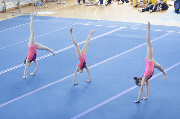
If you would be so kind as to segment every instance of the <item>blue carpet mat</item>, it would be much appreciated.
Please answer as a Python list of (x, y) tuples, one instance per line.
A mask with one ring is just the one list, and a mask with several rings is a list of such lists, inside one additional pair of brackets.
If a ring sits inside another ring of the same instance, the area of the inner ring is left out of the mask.
[[(37, 56), (39, 68), (37, 72), (33, 77), (28, 74), (33, 72), (35, 67), (33, 63), (28, 69), (27, 79), (22, 78), (24, 71), (23, 62), (27, 55), (28, 51), (27, 45), (30, 32), (28, 24), (30, 20), (28, 15), (22, 16), (0, 22), (1, 30), (0, 34), (2, 39), (4, 39), (0, 45), (0, 96), (0, 117), (8, 119), (13, 118), (24, 119), (22, 118), (30, 119), (34, 118), (43, 119), (47, 119), (51, 118), (56, 119), (60, 118), (65, 119), (76, 117), (80, 117), (85, 119), (90, 118), (96, 119), (103, 118), (103, 119), (116, 118), (130, 119), (143, 118), (149, 119), (156, 118), (160, 119), (177, 118), (180, 116), (178, 112), (180, 108), (178, 107), (180, 95), (176, 93), (180, 91), (178, 87), (180, 75), (179, 74), (179, 48), (180, 42), (178, 38), (180, 36), (179, 27), (157, 26), (151, 25), (151, 38), (154, 54), (154, 59), (163, 66), (164, 69), (171, 68), (167, 73), (168, 80), (164, 81), (162, 74), (156, 77), (150, 81), (149, 97), (147, 101), (143, 101), (139, 104), (135, 104), (133, 101), (137, 100), (140, 87), (135, 87), (133, 76), (142, 76), (145, 68), (145, 59), (147, 47), (146, 44), (146, 24), (141, 24), (124, 22), (106, 21), (102, 20), (98, 21), (83, 19), (44, 17), (35, 16), (34, 23), (36, 42), (49, 47), (56, 51), (56, 56), (51, 55), (48, 51), (37, 50)], [(73, 74), (79, 61), (76, 55), (75, 49), (68, 30), (73, 26), (73, 34), (75, 39), (79, 45), (80, 49), (82, 49), (91, 30), (96, 29), (96, 32), (92, 36), (87, 53), (87, 64), (90, 68), (92, 82), (88, 83), (84, 82), (89, 79), (87, 72), (77, 75), (76, 81), (80, 84), (76, 86), (73, 85)], [(155, 68), (154, 76), (160, 72)], [(21, 24), (27, 24), (18, 27), (14, 27)], [(113, 97), (122, 93), (121, 96)], [(145, 96), (145, 90), (142, 96)]]

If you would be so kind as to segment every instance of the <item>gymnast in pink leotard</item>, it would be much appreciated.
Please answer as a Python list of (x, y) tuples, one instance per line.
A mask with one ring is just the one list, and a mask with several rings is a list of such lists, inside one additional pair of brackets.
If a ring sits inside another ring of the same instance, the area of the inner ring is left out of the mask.
[(82, 54), (81, 58), (78, 58), (80, 61), (78, 65), (80, 69), (86, 68), (86, 55), (83, 51)]
[[(167, 79), (166, 77), (166, 73), (163, 69), (161, 65), (156, 62), (153, 57), (153, 50), (150, 39), (150, 22), (148, 22), (147, 31), (146, 39), (147, 45), (147, 55), (145, 59), (146, 63), (146, 66), (144, 74), (142, 78), (140, 78), (134, 77), (136, 84), (136, 85), (141, 86), (141, 88), (139, 92), (139, 96), (137, 101), (134, 102), (139, 103), (140, 101), (140, 99), (145, 100), (148, 98), (149, 86), (149, 82), (148, 78), (149, 80), (153, 74), (154, 70), (154, 68), (158, 68), (160, 71), (164, 73), (164, 77), (165, 81)], [(146, 81), (146, 97), (142, 98), (141, 97), (145, 83)]]
[(35, 39), (33, 25), (33, 18), (34, 16), (32, 12), (30, 19), (31, 19), (30, 25), (30, 29), (31, 33), (28, 44), (29, 52), (28, 50), (28, 55), (25, 60), (24, 62), (25, 66), (24, 74), (23, 78), (27, 78), (26, 73), (27, 75), (27, 72), (28, 66), (32, 66), (31, 65), (32, 60), (34, 62), (36, 67), (33, 73), (30, 73), (30, 75), (34, 75), (37, 71), (38, 67), (38, 64), (36, 58), (37, 54), (36, 49), (46, 50), (50, 52), (54, 55), (56, 54), (54, 53), (53, 49), (49, 49), (48, 47), (42, 45), (35, 42)]
[(153, 58), (152, 62), (151, 62), (147, 60), (149, 59), (145, 58), (146, 63), (146, 67), (143, 77), (146, 76), (147, 78), (147, 80), (151, 78), (153, 74), (154, 70), (154, 60)]
[(36, 59), (37, 51), (36, 53), (37, 44), (35, 43), (33, 47), (30, 47), (28, 44), (28, 47), (29, 49), (27, 58), (31, 61), (30, 62), (37, 60)]
[(76, 83), (76, 78), (77, 72), (82, 73), (83, 73), (84, 68), (86, 68), (87, 71), (89, 76), (89, 80), (85, 81), (87, 82), (91, 82), (91, 78), (89, 69), (86, 63), (86, 54), (88, 47), (91, 36), (95, 31), (96, 30), (90, 31), (90, 33), (87, 39), (86, 43), (83, 48), (82, 51), (79, 49), (79, 47), (72, 34), (72, 27), (69, 31), (71, 36), (72, 41), (75, 46), (75, 50), (76, 50), (77, 57), (80, 61), (75, 71), (74, 80), (74, 85), (76, 85), (79, 83)]

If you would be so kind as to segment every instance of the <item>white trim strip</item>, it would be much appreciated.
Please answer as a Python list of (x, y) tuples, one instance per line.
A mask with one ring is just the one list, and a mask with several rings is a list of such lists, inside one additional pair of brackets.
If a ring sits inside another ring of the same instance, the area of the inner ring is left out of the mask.
[[(127, 28), (125, 27), (121, 27), (116, 29), (115, 29), (111, 31), (105, 33), (94, 37), (93, 38), (92, 37), (90, 41), (94, 40), (101, 37), (109, 34), (119, 30), (122, 29)], [(0, 71), (0, 75), (12, 70), (16, 69), (23, 66), (24, 64), (23, 63), (18, 65), (17, 65), (8, 69), (6, 69), (2, 71)], [(56, 54), (71, 48), (75, 46), (73, 45), (69, 46), (68, 46), (62, 49), (55, 51)], [(37, 60), (43, 59), (47, 57), (53, 55), (50, 53), (48, 54), (47, 54), (37, 58)], [(78, 45), (81, 44), (86, 43), (86, 40), (79, 42)]]
[(98, 10), (100, 6), (95, 10), (95, 18), (96, 16), (97, 20), (101, 20), (97, 17), (97, 10)]
[[(5, 29), (6, 30), (1, 30), (0, 33), (6, 31), (16, 28), (29, 24), (31, 23), (29, 22), (27, 23), (26, 23), (19, 25), (9, 28)], [(37, 22), (41, 20), (35, 20), (32, 22)], [(52, 19), (48, 19), (48, 20), (52, 20), (56, 18), (51, 18)], [(57, 18), (59, 17), (55, 17)]]
[[(90, 108), (87, 110), (71, 118), (72, 119), (76, 119), (83, 116), (92, 111), (102, 106), (115, 99), (118, 98), (123, 95), (129, 92), (138, 87), (139, 86), (134, 85), (136, 86), (133, 86), (130, 88), (112, 97), (98, 104), (91, 108)], [(166, 71), (166, 72), (178, 66), (179, 64), (180, 66), (180, 62), (179, 62), (175, 64), (164, 70)], [(151, 80), (161, 75), (163, 73), (161, 72), (157, 74), (153, 76), (152, 76), (150, 80)]]
[[(74, 23), (74, 24), (61, 28), (47, 33), (45, 33), (41, 35), (34, 37), (36, 38), (44, 36), (58, 31), (71, 27), (77, 24), (83, 24), (81, 23)], [(20, 44), (24, 42), (29, 41), (29, 39), (22, 41), (12, 44), (11, 45), (0, 48), (0, 50), (2, 50), (16, 45)], [(89, 24), (96, 21), (97, 20), (92, 20), (94, 21), (87, 22), (87, 25), (89, 22)], [(53, 19), (55, 19), (54, 17)]]
[[(11, 100), (0, 105), (0, 107), (2, 107), (17, 100), (27, 96), (41, 90), (50, 86), (66, 79), (73, 76), (74, 74), (74, 73), (70, 75), (56, 81), (51, 83), (39, 88), (28, 93), (23, 95)], [(92, 68), (106, 62), (115, 58), (129, 52), (134, 50), (146, 44), (147, 43), (144, 43), (140, 45), (133, 48), (131, 48), (131, 49), (119, 54), (109, 58), (105, 60), (91, 66), (88, 68)], [(151, 42), (159, 39), (170, 34), (171, 33), (168, 33), (164, 34), (164, 35), (152, 40)], [(133, 88), (131, 86), (131, 88), (120, 94), (119, 94), (120, 96), (127, 92), (128, 91), (133, 89), (136, 88), (137, 87), (133, 87)], [(119, 28), (112, 31), (120, 30), (121, 29), (126, 27), (121, 27), (123, 28)], [(84, 43), (87, 41), (83, 41), (78, 44), (80, 44)], [(84, 113), (83, 111), (83, 115), (86, 114), (87, 114), (86, 110)], [(169, 69), (169, 70), (175, 67), (171, 66)], [(55, 51), (58, 52), (64, 51), (62, 49), (59, 51)], [(107, 104), (105, 103), (101, 103), (100, 106), (102, 106), (103, 104)], [(69, 48), (73, 47), (73, 45), (71, 46), (69, 46)], [(93, 40), (97, 38), (95, 38), (90, 39)], [(16, 66), (19, 67), (21, 67), (21, 65)], [(95, 109), (97, 108), (93, 108), (90, 110)], [(180, 63), (177, 65), (176, 65), (177, 67)], [(108, 100), (110, 100), (110, 101), (114, 98)], [(68, 49), (68, 47), (65, 48)], [(166, 71), (168, 71), (167, 68)], [(82, 113), (80, 114), (81, 116), (82, 114)], [(76, 116), (79, 117), (79, 115)], [(110, 32), (112, 32), (111, 30)], [(90, 112), (89, 110), (88, 112)]]

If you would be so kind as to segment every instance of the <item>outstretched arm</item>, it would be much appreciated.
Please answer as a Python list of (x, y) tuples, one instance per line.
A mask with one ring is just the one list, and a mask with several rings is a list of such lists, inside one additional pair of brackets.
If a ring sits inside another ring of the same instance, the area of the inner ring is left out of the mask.
[(26, 73), (27, 75), (28, 63), (29, 59), (26, 59), (25, 70), (24, 69), (24, 74), (23, 78), (27, 78)]
[(147, 80), (147, 77), (145, 75), (142, 79), (141, 84), (141, 88), (139, 92), (138, 100), (133, 102), (138, 103), (140, 102), (140, 101), (143, 90), (145, 81)]
[(30, 75), (33, 75), (37, 72), (38, 66), (37, 60), (34, 61), (36, 67), (33, 73), (30, 73)]
[(89, 77), (89, 80), (85, 81), (87, 82), (91, 82), (91, 78), (90, 71), (87, 65), (86, 64), (86, 69), (88, 73)]
[(74, 85), (78, 85), (78, 83), (76, 83), (75, 79), (76, 81), (76, 76), (79, 69), (78, 65), (75, 71), (74, 78)]

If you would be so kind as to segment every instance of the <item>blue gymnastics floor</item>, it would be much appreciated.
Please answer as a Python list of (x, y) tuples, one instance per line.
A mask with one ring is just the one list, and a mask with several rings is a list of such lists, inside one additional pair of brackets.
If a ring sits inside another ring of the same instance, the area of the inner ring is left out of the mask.
[(175, 10), (173, 10), (171, 11), (159, 19), (159, 20), (164, 21), (169, 21), (180, 22), (180, 15), (176, 13), (175, 14)]
[[(154, 52), (154, 58), (167, 72), (167, 80), (164, 80), (164, 76), (159, 70), (155, 69), (154, 74), (150, 81), (149, 97), (147, 101), (142, 101), (138, 104), (133, 102), (137, 99), (140, 88), (135, 85), (133, 78), (135, 76), (139, 77), (142, 76), (145, 68), (146, 44), (146, 24), (141, 24), (125, 22), (110, 21), (82, 19), (46, 17), (34, 16), (35, 41), (55, 50), (56, 54), (55, 56), (46, 51), (37, 50), (37, 57), (39, 68), (37, 72), (33, 77), (28, 74), (33, 72), (35, 67), (33, 63), (28, 69), (27, 79), (23, 79), (24, 67), (23, 62), (27, 55), (28, 51), (27, 45), (30, 32), (29, 25), (30, 19), (28, 15), (22, 16), (2, 21), (0, 21), (0, 36), (1, 40), (0, 49), (0, 119), (68, 119), (72, 118), (93, 119), (172, 119), (180, 117), (180, 108), (179, 106), (180, 90), (179, 86), (180, 82), (180, 57), (179, 53), (180, 39), (180, 28), (176, 27), (155, 25), (151, 25), (151, 40)], [(84, 82), (89, 79), (86, 70), (83, 74), (78, 74), (76, 81), (80, 84), (76, 86), (73, 85), (74, 72), (79, 61), (76, 55), (75, 49), (68, 30), (73, 26), (73, 35), (79, 45), (80, 49), (82, 49), (91, 30), (96, 29), (96, 31), (92, 36), (87, 53), (87, 64), (90, 68), (92, 83)], [(144, 88), (143, 96), (147, 95)]]

